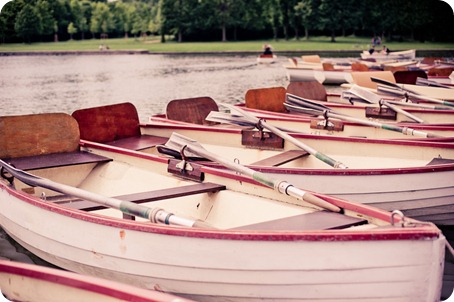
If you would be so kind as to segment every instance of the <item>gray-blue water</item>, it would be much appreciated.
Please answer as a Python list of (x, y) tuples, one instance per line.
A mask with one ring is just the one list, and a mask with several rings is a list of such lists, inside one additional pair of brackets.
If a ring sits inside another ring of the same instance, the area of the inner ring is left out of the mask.
[(69, 113), (81, 108), (128, 101), (133, 103), (138, 109), (141, 121), (146, 121), (150, 115), (163, 112), (167, 102), (173, 99), (203, 96), (209, 96), (219, 102), (233, 103), (243, 100), (247, 89), (263, 87), (286, 86), (287, 82), (285, 69), (282, 65), (287, 60), (284, 56), (278, 62), (271, 65), (257, 64), (255, 56), (247, 55), (223, 56), (201, 55), (83, 55), (65, 55), (63, 56), (22, 56), (0, 57), (0, 108), (2, 114), (26, 114), (59, 111)]

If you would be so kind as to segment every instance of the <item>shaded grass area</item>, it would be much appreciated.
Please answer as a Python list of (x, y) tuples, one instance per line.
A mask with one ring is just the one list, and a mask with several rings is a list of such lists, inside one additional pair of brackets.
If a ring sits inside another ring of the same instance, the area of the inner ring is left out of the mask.
[[(127, 39), (123, 38), (102, 40), (96, 39), (88, 39), (81, 41), (49, 42), (44, 43), (20, 44), (0, 44), (0, 52), (55, 51), (96, 51), (101, 44), (108, 45), (110, 50), (143, 50), (151, 52), (161, 52), (165, 53), (180, 52), (261, 52), (264, 43), (271, 44), (275, 52), (298, 51), (321, 51), (325, 50), (330, 51), (359, 51), (369, 49), (370, 45), (370, 38), (348, 37), (337, 37), (334, 43), (330, 41), (330, 37), (314, 37), (307, 40), (265, 40), (232, 42), (234, 41), (222, 42), (188, 42), (178, 43), (171, 40), (161, 44), (160, 37), (150, 37), (137, 39), (132, 37)], [(398, 50), (415, 49), (419, 50), (430, 49), (454, 50), (454, 43), (408, 42), (387, 42), (383, 42), (392, 50)]]

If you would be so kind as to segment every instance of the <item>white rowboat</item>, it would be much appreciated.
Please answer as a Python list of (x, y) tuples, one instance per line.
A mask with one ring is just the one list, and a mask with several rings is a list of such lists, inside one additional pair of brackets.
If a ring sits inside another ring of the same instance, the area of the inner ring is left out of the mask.
[[(423, 223), (369, 207), (314, 193), (312, 195), (342, 209), (342, 213), (322, 211), (309, 203), (270, 189), (243, 175), (221, 176), (221, 170), (201, 167), (206, 179), (203, 183), (193, 183), (166, 173), (168, 159), (103, 144), (84, 142), (82, 152), (91, 161), (83, 161), (79, 151), (71, 149), (78, 139), (76, 122), (67, 116), (48, 114), (1, 118), (0, 142), (9, 141), (6, 149), (2, 147), (2, 157), (9, 155), (18, 169), (30, 168), (33, 175), (26, 174), (2, 162), (4, 179), (0, 180), (0, 223), (11, 237), (30, 251), (49, 262), (69, 270), (172, 293), (200, 301), (350, 301), (437, 301), (440, 296), (445, 240), (441, 232), (430, 223)], [(132, 129), (139, 130), (124, 116), (115, 120), (116, 128), (97, 129), (97, 133), (105, 138), (111, 134), (117, 137), (117, 142), (137, 136), (124, 137)], [(144, 219), (141, 211), (132, 210), (131, 204), (141, 199), (141, 206), (151, 210), (151, 221)], [(14, 143), (38, 136), (36, 148), (24, 149)], [(124, 215), (110, 204), (118, 202)]]

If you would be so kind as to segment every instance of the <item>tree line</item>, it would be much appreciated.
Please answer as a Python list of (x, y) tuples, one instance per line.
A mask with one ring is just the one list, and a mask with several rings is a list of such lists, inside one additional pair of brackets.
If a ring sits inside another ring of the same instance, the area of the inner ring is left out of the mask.
[(454, 41), (454, 16), (451, 7), (445, 2), (438, 0), (420, 0), (416, 1), (400, 0), (225, 0), (54, 0), (14, 0), (7, 3), (3, 8), (0, 15), (0, 38), (2, 43), (9, 42), (60, 41), (72, 39), (102, 38), (159, 35), (163, 43), (169, 36), (178, 41), (222, 40), (281, 39), (307, 39), (314, 35), (330, 35), (332, 43), (336, 41), (336, 37), (349, 35), (366, 36), (378, 35), (389, 40), (424, 40), (449, 42)]

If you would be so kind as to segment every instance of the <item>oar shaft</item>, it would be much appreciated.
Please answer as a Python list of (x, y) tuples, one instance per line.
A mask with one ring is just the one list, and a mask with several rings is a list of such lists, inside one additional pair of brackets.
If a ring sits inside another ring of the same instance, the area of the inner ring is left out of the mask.
[(415, 116), (416, 115), (411, 114), (408, 112), (402, 109), (397, 106), (393, 105), (386, 101), (381, 101), (382, 103), (393, 110), (402, 114), (410, 118), (419, 123), (424, 123), (424, 120)]
[[(126, 214), (144, 218), (156, 223), (161, 223), (192, 227), (190, 226), (203, 226), (197, 221), (176, 216), (161, 209), (152, 208), (136, 204), (128, 201), (124, 201), (109, 197), (104, 196), (78, 188), (55, 182), (49, 179), (39, 177), (15, 168), (0, 160), (0, 166), (4, 167), (10, 174), (23, 182), (33, 186), (37, 186), (86, 200), (111, 208), (117, 209)], [(162, 217), (168, 217), (163, 219)]]
[(340, 212), (340, 208), (310, 193), (297, 188), (283, 181), (275, 179), (264, 173), (259, 172), (242, 165), (230, 161), (212, 153), (203, 148), (189, 142), (186, 145), (186, 149), (191, 152), (217, 162), (230, 169), (248, 176), (260, 183), (272, 188), (281, 193), (288, 195), (331, 211)]
[(426, 138), (440, 138), (444, 136), (417, 130), (407, 127), (402, 127), (395, 125), (385, 124), (368, 120), (360, 119), (348, 116), (335, 114), (327, 112), (328, 117), (330, 117), (347, 121), (354, 122), (377, 128), (381, 128), (381, 129), (393, 131), (401, 133), (405, 135), (416, 136)]
[(288, 141), (292, 143), (296, 146), (306, 151), (320, 160), (329, 165), (335, 168), (339, 168), (346, 169), (347, 167), (342, 163), (333, 159), (330, 157), (314, 149), (300, 141), (296, 139), (290, 135), (280, 130), (274, 126), (260, 120), (260, 125)]

